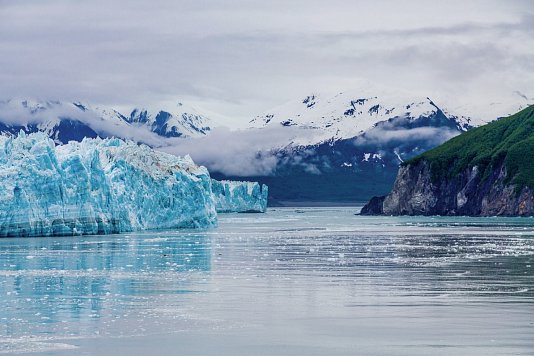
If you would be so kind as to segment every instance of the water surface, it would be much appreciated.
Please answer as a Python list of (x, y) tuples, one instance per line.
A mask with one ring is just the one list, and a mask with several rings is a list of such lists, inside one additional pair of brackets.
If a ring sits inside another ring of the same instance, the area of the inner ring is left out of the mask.
[(534, 346), (534, 218), (398, 217), (357, 217), (352, 208), (279, 208), (264, 214), (229, 214), (220, 216), (220, 228), (206, 231), (163, 231), (109, 236), (0, 239), (0, 352), (91, 355), (121, 354), (254, 355), (371, 355), (488, 354), (533, 355)]

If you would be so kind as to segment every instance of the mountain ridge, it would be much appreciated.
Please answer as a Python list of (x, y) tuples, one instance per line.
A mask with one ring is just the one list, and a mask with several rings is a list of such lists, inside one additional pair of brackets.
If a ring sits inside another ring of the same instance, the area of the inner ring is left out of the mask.
[[(210, 129), (210, 120), (206, 117), (190, 108), (172, 113), (164, 110), (150, 111), (146, 109), (134, 109), (130, 114), (125, 115), (114, 109), (101, 107), (82, 102), (36, 101), (25, 99), (0, 101), (0, 132), (10, 135), (16, 135), (21, 130), (27, 133), (39, 131), (45, 132), (58, 143), (66, 143), (71, 140), (78, 141), (84, 137), (94, 138), (98, 136), (104, 138), (113, 136), (122, 138), (126, 138), (154, 146), (160, 143), (158, 137), (168, 138), (173, 137), (192, 137), (205, 135)], [(176, 107), (181, 109), (181, 104)]]

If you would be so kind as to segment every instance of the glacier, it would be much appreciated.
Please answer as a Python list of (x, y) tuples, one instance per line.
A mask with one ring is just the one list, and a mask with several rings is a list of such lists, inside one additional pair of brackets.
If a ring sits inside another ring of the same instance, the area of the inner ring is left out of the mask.
[(241, 212), (260, 213), (265, 212), (267, 208), (268, 192), (268, 188), (266, 184), (261, 185), (257, 182), (235, 181), (231, 181), (225, 180), (219, 181), (212, 179), (212, 187), (213, 195), (217, 212), (221, 213), (236, 212)]
[(17, 137), (0, 137), (0, 237), (31, 236), (52, 236), (117, 233), (149, 229), (194, 228), (206, 228), (218, 225), (214, 197), (211, 191), (212, 181), (206, 168), (197, 166), (188, 156), (182, 158), (152, 150), (147, 146), (114, 138), (102, 139), (87, 139), (58, 146), (44, 133), (25, 134), (21, 131)]

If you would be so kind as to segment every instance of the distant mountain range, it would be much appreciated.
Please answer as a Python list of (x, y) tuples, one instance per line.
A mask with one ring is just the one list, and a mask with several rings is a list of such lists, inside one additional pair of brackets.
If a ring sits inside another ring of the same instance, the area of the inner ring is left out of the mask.
[(430, 117), (438, 114), (448, 118), (458, 130), (463, 131), (480, 124), (480, 121), (474, 121), (468, 117), (452, 115), (439, 107), (429, 98), (425, 97), (418, 98), (395, 96), (364, 96), (358, 93), (344, 92), (330, 97), (317, 94), (312, 94), (300, 100), (293, 101), (265, 113), (253, 119), (250, 123), (252, 127), (261, 128), (277, 126), (288, 127), (296, 126), (314, 131), (312, 135), (303, 135), (294, 139), (293, 144), (306, 146), (310, 145), (336, 141), (360, 136), (380, 123), (393, 119), (402, 118), (408, 121), (415, 121), (423, 117)]
[(45, 132), (58, 143), (66, 143), (71, 140), (79, 141), (85, 137), (118, 137), (131, 139), (135, 141), (146, 143), (152, 146), (158, 146), (162, 142), (157, 138), (184, 137), (196, 137), (205, 135), (211, 130), (211, 124), (208, 118), (200, 114), (194, 109), (178, 103), (174, 112), (137, 108), (127, 115), (110, 108), (94, 107), (89, 104), (79, 102), (69, 103), (53, 101), (13, 100), (0, 101), (0, 134), (15, 135), (21, 130), (29, 133), (38, 131)]
[[(518, 95), (480, 110), (495, 113), (490, 116), (459, 106), (443, 107), (427, 97), (419, 97), (390, 90), (371, 93), (366, 89), (332, 94), (310, 94), (254, 117), (245, 128), (229, 132), (224, 142), (215, 141), (218, 126), (224, 126), (224, 122), (216, 122), (197, 110), (180, 103), (172, 110), (156, 110), (137, 108), (126, 114), (113, 109), (100, 107), (80, 102), (70, 103), (51, 101), (12, 100), (0, 101), (0, 134), (15, 135), (21, 130), (27, 132), (44, 131), (59, 144), (73, 140), (79, 141), (86, 137), (119, 137), (129, 139), (171, 152), (175, 146), (181, 146), (180, 154), (189, 153), (197, 163), (206, 165), (215, 179), (251, 180), (269, 184), (271, 203), (322, 201), (326, 202), (363, 201), (374, 195), (383, 195), (391, 188), (400, 163), (432, 148), (460, 133), (516, 111), (533, 103), (532, 99)], [(260, 160), (268, 156), (270, 165), (268, 170), (242, 172), (226, 169), (219, 158), (226, 152), (233, 162), (246, 159)], [(217, 145), (217, 157), (208, 157), (196, 151), (206, 145)], [(261, 147), (253, 146), (243, 137), (263, 137)], [(202, 145), (194, 144), (198, 138), (202, 140)]]

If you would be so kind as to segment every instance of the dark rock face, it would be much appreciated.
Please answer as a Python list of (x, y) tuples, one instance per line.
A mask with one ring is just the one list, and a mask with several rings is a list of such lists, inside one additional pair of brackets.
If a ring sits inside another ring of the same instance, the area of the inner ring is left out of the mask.
[(379, 197), (374, 197), (364, 206), (360, 212), (360, 215), (382, 215), (383, 213), (383, 206), (384, 200), (387, 196), (377, 196)]
[(527, 187), (517, 187), (508, 183), (506, 168), (501, 164), (487, 177), (483, 177), (477, 166), (467, 169), (456, 177), (449, 179), (433, 180), (429, 163), (421, 160), (418, 164), (400, 167), (392, 192), (383, 198), (375, 197), (363, 208), (361, 214), (366, 215), (456, 215), (487, 216), (534, 216), (534, 199), (531, 189)]

